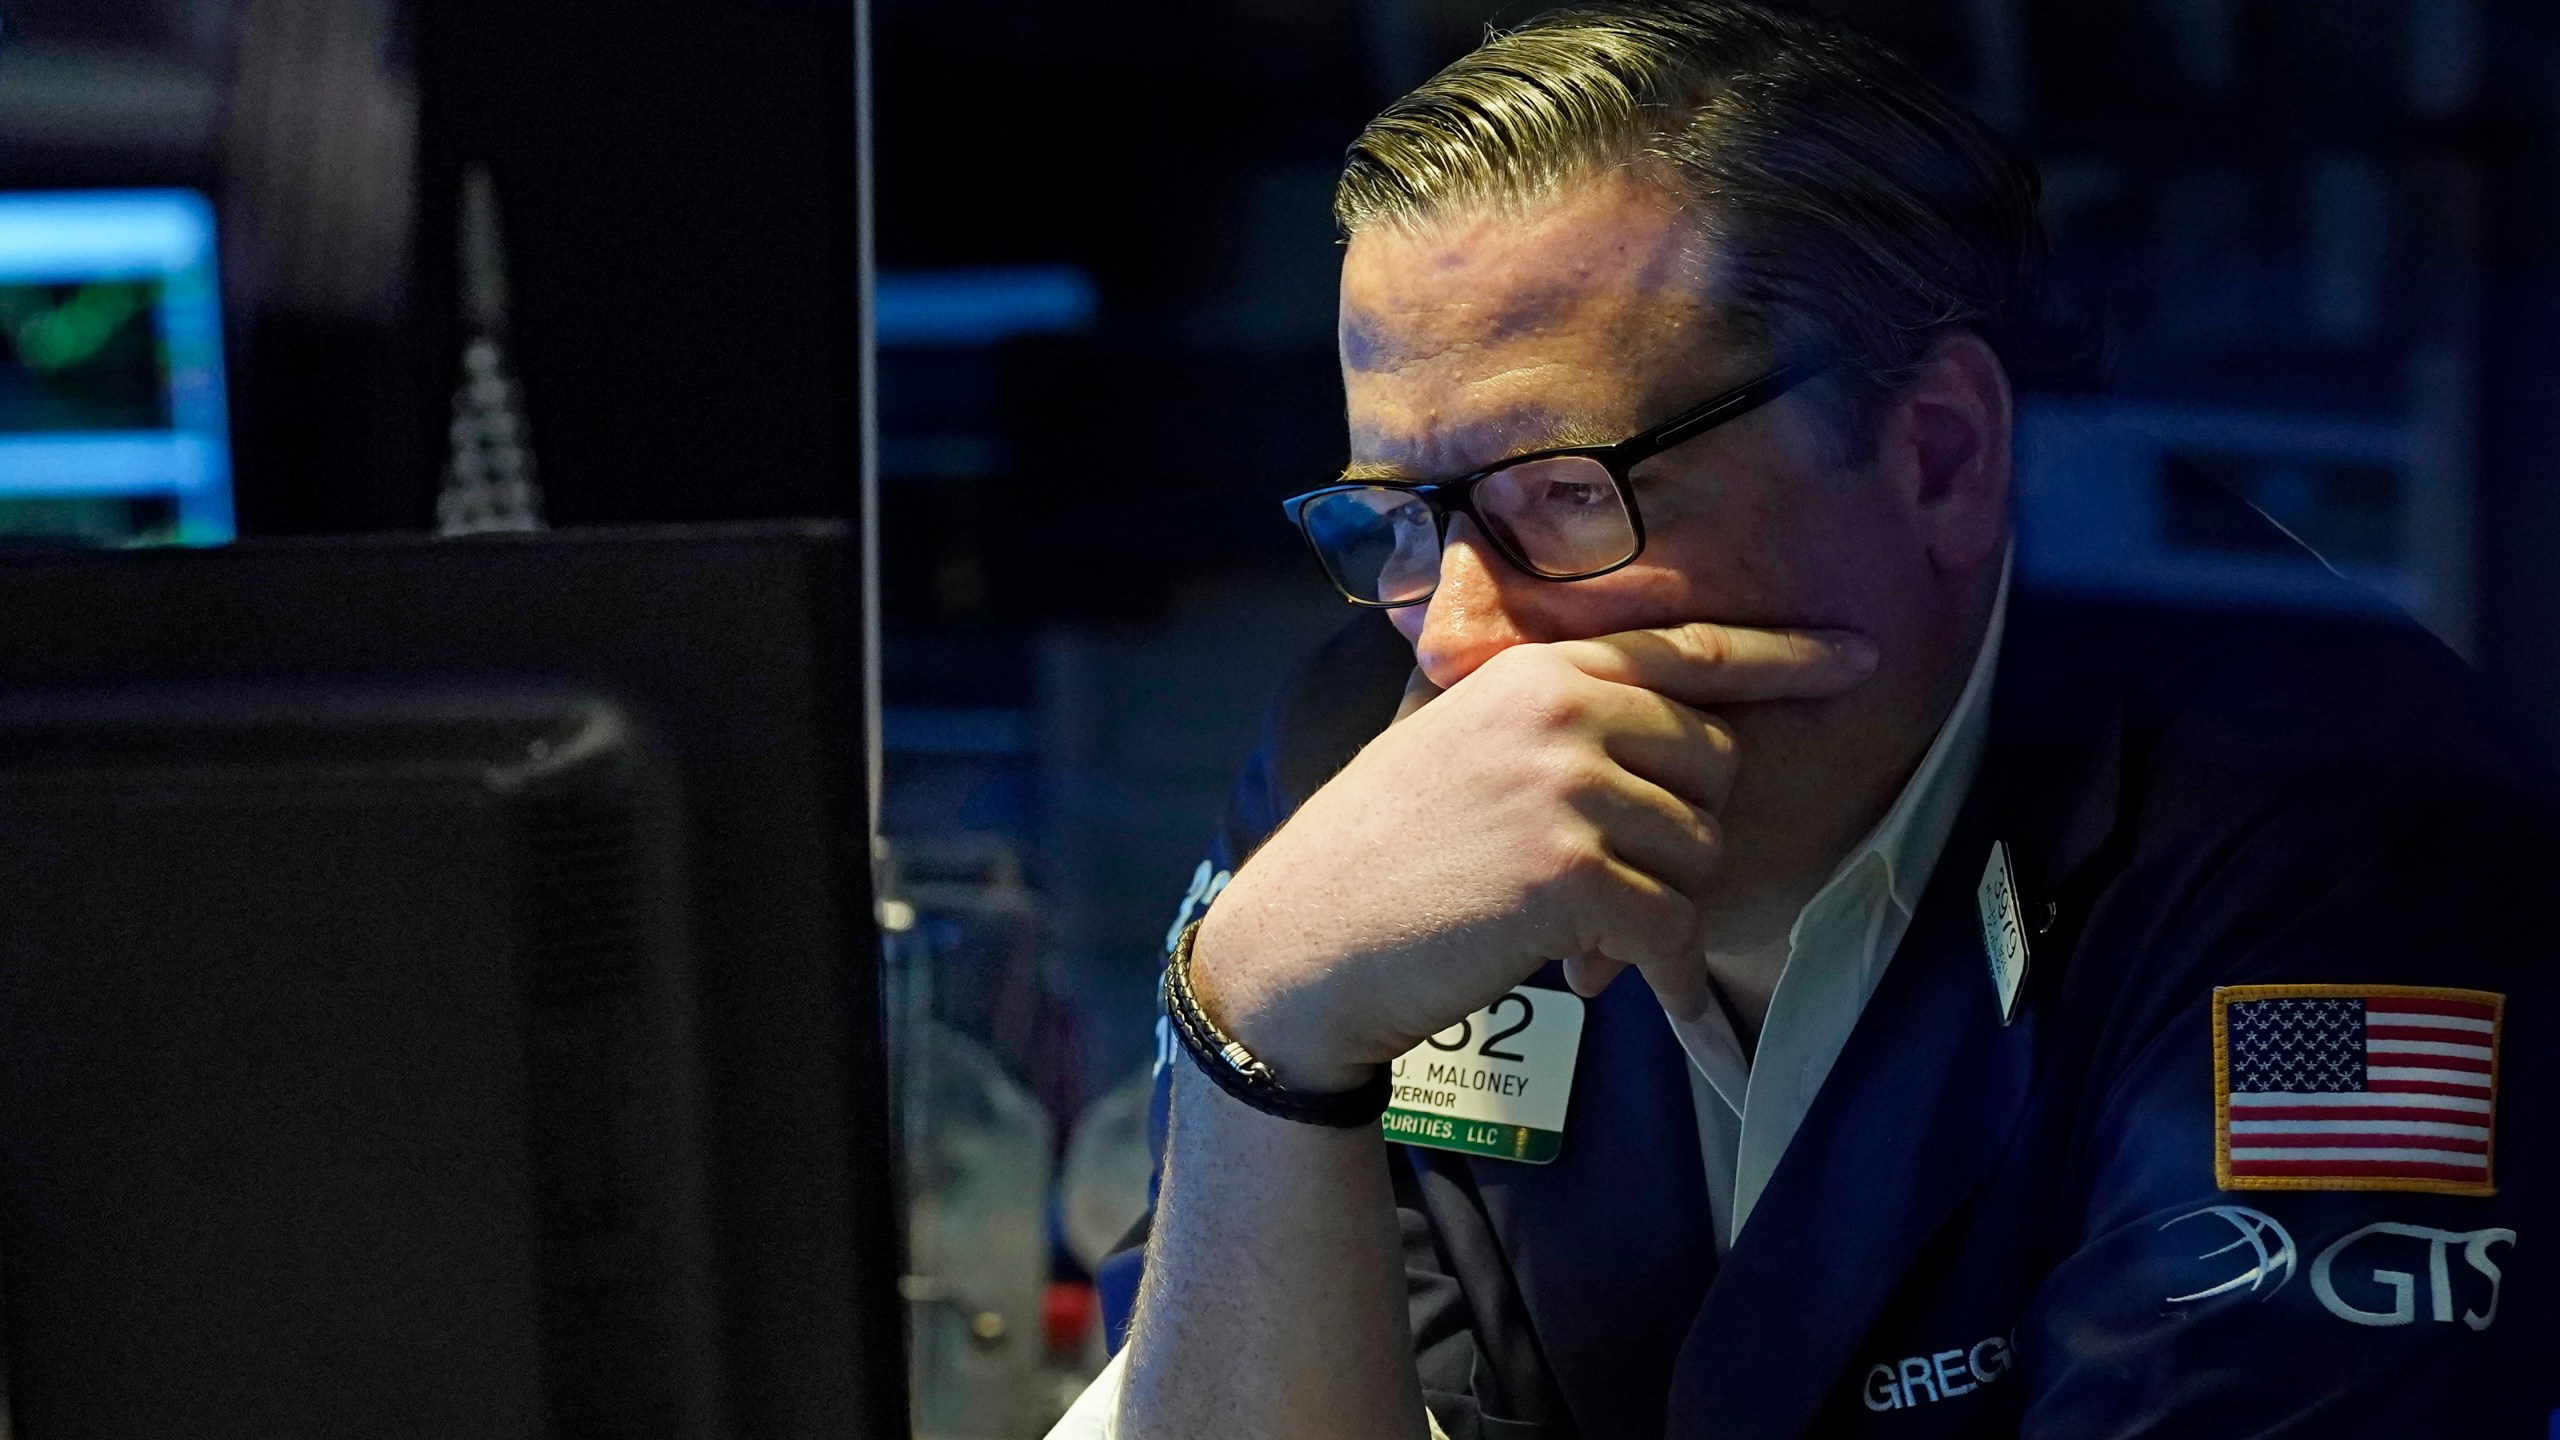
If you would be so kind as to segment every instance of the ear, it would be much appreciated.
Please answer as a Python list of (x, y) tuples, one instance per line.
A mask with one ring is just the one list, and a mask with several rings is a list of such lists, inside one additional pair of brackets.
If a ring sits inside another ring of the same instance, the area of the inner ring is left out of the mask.
[(1934, 567), (1942, 572), (1971, 570), (1997, 557), (2006, 541), (2012, 470), (2013, 399), (2004, 366), (1986, 342), (1970, 331), (1953, 331), (1936, 342), (1917, 372), (1880, 417), (1878, 458), (1897, 481)]

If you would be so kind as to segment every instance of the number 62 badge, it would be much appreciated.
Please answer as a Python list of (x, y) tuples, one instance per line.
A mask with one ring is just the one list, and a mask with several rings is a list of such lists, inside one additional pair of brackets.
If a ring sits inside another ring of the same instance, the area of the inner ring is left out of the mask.
[(1585, 1001), (1567, 990), (1520, 987), (1427, 1040), (1393, 1063), (1391, 1104), (1381, 1121), (1386, 1138), (1400, 1143), (1535, 1164), (1551, 1163), (1561, 1151), (1564, 1122), (1585, 1015)]

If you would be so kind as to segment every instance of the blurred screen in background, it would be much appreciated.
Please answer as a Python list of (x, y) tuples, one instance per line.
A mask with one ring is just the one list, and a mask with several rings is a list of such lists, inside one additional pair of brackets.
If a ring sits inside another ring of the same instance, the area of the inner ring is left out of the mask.
[(0, 193), (0, 538), (112, 545), (227, 542), (233, 529), (213, 210), (203, 196), (184, 190)]

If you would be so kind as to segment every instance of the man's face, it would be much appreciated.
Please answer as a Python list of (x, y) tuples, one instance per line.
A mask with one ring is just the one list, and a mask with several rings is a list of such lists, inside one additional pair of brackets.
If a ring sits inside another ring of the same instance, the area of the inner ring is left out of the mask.
[[(1876, 641), (1881, 665), (1868, 682), (1836, 700), (1737, 706), (1724, 711), (1744, 758), (1721, 818), (1729, 842), (1708, 911), (1710, 948), (1772, 944), (1819, 879), (1879, 816), (1917, 760), (1961, 679), (1981, 612), (1933, 563), (1910, 413), (1897, 407), (1869, 461), (1847, 465), (1830, 417), (1802, 389), (1636, 467), (1632, 480), (1648, 539), (1635, 563), (1592, 580), (1554, 583), (1512, 570), (1462, 519), (1454, 520), (1431, 601), (1391, 612), (1428, 680), (1446, 690), (1505, 647), (1701, 621), (1738, 625), (1847, 628)], [(1354, 478), (1452, 478), (1534, 447), (1614, 442), (1755, 376), (1768, 362), (1733, 345), (1711, 304), (1713, 251), (1659, 192), (1619, 175), (1582, 184), (1525, 216), (1455, 215), (1418, 233), (1366, 231), (1351, 242), (1343, 269), (1341, 339)]]
[[(1577, 186), (1527, 216), (1459, 214), (1416, 234), (1377, 229), (1354, 238), (1344, 261), (1340, 336), (1354, 477), (1448, 478), (1542, 445), (1613, 442), (1757, 375), (1767, 361), (1730, 345), (1705, 294), (1713, 256), (1697, 231), (1658, 190), (1620, 176)], [(1834, 460), (1839, 443), (1805, 390), (1637, 466), (1633, 479), (1648, 538), (1643, 555), (1628, 568), (1588, 581), (1549, 583), (1510, 569), (1461, 518), (1453, 522), (1437, 592), (1429, 604), (1392, 612), (1427, 678), (1446, 689), (1504, 647), (1704, 619), (1739, 624), (1837, 625), (1864, 630), (1893, 654), (1895, 594), (1926, 579), (1926, 554), (1892, 488)]]

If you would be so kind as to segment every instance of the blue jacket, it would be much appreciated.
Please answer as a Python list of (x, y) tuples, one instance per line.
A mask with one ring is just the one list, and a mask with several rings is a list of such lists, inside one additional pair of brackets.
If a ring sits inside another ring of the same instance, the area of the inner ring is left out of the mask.
[[(2150, 613), (2022, 592), (2013, 597), (1984, 766), (1907, 935), (1746, 1228), (1720, 1265), (1711, 1240), (1687, 1062), (1648, 988), (1626, 976), (1590, 1006), (1560, 1159), (1540, 1167), (1397, 1146), (1394, 1158), (1417, 1361), (1434, 1416), (1456, 1440), (1544, 1437), (1940, 1437), (2533, 1436), (2560, 1431), (2560, 802), (2497, 737), (2463, 663), (2405, 622)], [(2217, 1180), (2215, 987), (2319, 983), (2456, 987), (2503, 995), (2491, 1196), (2354, 1188), (2222, 1189)], [(1386, 624), (1365, 618), (1328, 647), (1276, 707), (1183, 912), (1388, 720), (1411, 659)], [(1974, 893), (1993, 840), (2007, 842), (2022, 890), (2032, 959), (2017, 1018), (2001, 1024)], [(1115, 1341), (1135, 1290), (1143, 1227), (1101, 1277)]]

